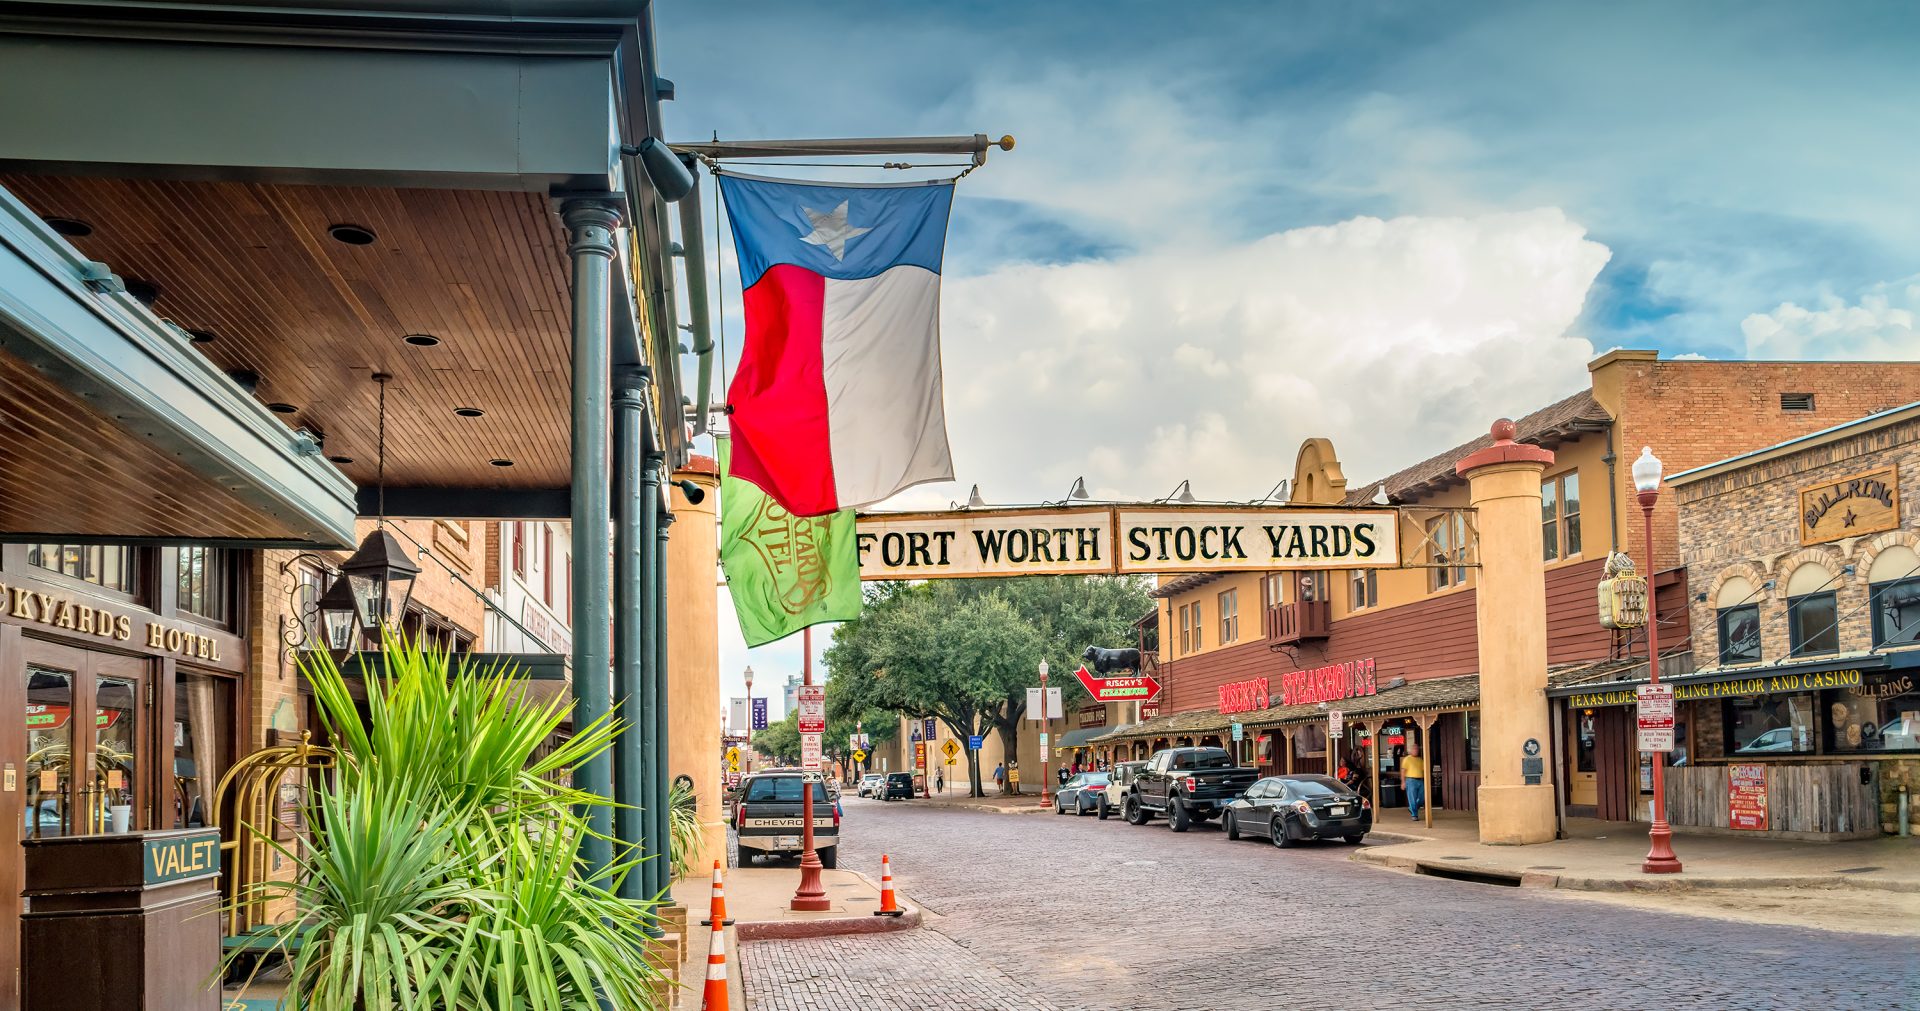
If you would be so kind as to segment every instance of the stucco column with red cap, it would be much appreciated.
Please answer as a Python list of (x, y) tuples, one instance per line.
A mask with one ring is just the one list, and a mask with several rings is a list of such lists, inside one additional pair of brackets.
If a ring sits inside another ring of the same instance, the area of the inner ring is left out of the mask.
[[(1549, 709), (1545, 693), (1547, 685), (1546, 614), (1541, 517), (1543, 472), (1555, 460), (1551, 450), (1514, 442), (1515, 424), (1503, 418), (1491, 427), (1494, 444), (1458, 460), (1455, 471), (1469, 481), (1478, 534), (1477, 611), (1482, 732), (1480, 785), (1478, 789), (1479, 835), (1482, 843), (1518, 845), (1552, 841), (1556, 831)], [(1538, 760), (1538, 782), (1526, 781), (1529, 758)]]

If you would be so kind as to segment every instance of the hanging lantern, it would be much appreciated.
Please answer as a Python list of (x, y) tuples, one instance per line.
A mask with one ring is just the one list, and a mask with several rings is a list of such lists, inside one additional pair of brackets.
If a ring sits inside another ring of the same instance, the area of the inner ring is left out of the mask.
[(377, 640), (382, 626), (397, 625), (404, 613), (415, 579), (421, 570), (393, 536), (383, 528), (377, 528), (366, 538), (352, 557), (342, 564), (341, 569), (350, 591), (358, 624), (363, 632)]
[(336, 577), (330, 587), (316, 602), (327, 647), (336, 652), (353, 649), (358, 614), (356, 604), (346, 577), (342, 575)]
[(1629, 629), (1643, 627), (1647, 624), (1648, 606), (1648, 585), (1646, 580), (1637, 575), (1633, 561), (1625, 553), (1615, 552), (1610, 555), (1604, 570), (1605, 577), (1600, 581), (1597, 588), (1599, 618), (1601, 627), (1611, 629)]

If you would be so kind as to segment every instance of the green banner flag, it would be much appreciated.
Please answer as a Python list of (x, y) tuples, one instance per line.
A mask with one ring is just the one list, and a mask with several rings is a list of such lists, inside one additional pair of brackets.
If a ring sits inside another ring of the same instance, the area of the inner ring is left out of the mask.
[(722, 532), (720, 553), (732, 601), (747, 646), (770, 643), (816, 623), (850, 620), (858, 615), (862, 606), (854, 511), (850, 509), (819, 517), (795, 517), (755, 485), (730, 475), (730, 440), (720, 439)]

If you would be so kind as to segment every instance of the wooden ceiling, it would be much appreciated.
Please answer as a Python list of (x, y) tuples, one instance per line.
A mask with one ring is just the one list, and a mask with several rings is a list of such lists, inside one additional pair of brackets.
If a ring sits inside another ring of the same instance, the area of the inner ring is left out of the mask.
[[(223, 369), (256, 372), (261, 402), (294, 406), (282, 420), (324, 434), (324, 451), (360, 486), (376, 483), (378, 370), (394, 376), (387, 389), (386, 482), (389, 487), (559, 489), (569, 485), (570, 298), (564, 229), (543, 194), (518, 192), (425, 190), (40, 176), (6, 173), (0, 183), (40, 215), (85, 221), (92, 233), (67, 240), (123, 277), (155, 286), (154, 312), (212, 340), (196, 345)], [(369, 229), (375, 241), (356, 246), (331, 237), (328, 229), (342, 223)], [(418, 333), (440, 338), (437, 347), (415, 347), (402, 339)], [(456, 416), (463, 407), (486, 412), (479, 418)]]
[(288, 536), (285, 520), (264, 514), (220, 485), (156, 448), (135, 428), (101, 413), (74, 393), (11, 354), (0, 354), (0, 529), (15, 533), (49, 533), (98, 537), (126, 535), (129, 531), (197, 538), (243, 538), (280, 541)]

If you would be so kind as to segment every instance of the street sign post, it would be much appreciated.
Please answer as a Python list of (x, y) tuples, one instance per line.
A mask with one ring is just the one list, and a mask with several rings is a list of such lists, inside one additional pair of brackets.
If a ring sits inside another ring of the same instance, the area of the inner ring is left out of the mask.
[(801, 760), (802, 768), (808, 770), (817, 770), (821, 768), (821, 735), (816, 733), (801, 734)]
[(970, 735), (969, 740), (968, 749), (974, 751), (978, 751), (983, 747), (984, 739), (984, 735)]
[(855, 749), (852, 753), (853, 760), (857, 763), (865, 762), (868, 754), (863, 750)]
[(1157, 699), (1161, 691), (1161, 684), (1153, 677), (1136, 674), (1120, 677), (1101, 677), (1092, 673), (1083, 665), (1075, 673), (1076, 677), (1097, 702), (1135, 701), (1145, 702)]
[(1242, 723), (1233, 723), (1231, 726), (1231, 739), (1236, 743), (1242, 740), (1244, 732)]
[(1062, 706), (1061, 689), (1057, 687), (1045, 689), (1044, 707), (1042, 703), (1042, 688), (1027, 687), (1027, 707), (1025, 719), (1039, 721), (1043, 719), (1059, 718), (1063, 715)]
[(1675, 746), (1674, 689), (1670, 684), (1647, 684), (1638, 686), (1637, 693), (1638, 750), (1645, 752), (1671, 752)]
[(958, 742), (952, 739), (949, 739), (942, 743), (942, 750), (944, 754), (950, 762), (961, 750)]
[(1330, 740), (1337, 741), (1341, 739), (1344, 729), (1344, 712), (1340, 710), (1329, 710), (1328, 715), (1328, 736)]
[(826, 723), (824, 705), (824, 686), (806, 685), (798, 688), (798, 731), (803, 735), (824, 733)]
[(765, 730), (768, 726), (768, 699), (764, 697), (755, 697), (750, 699), (751, 723), (751, 730), (756, 731)]

